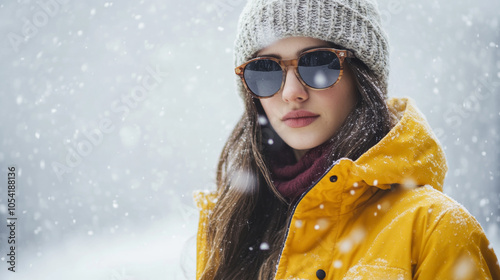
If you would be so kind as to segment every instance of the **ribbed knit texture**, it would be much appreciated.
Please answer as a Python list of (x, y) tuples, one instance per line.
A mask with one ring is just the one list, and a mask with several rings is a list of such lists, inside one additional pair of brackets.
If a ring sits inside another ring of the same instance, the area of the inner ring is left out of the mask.
[(283, 196), (291, 201), (295, 200), (318, 181), (320, 177), (329, 167), (327, 160), (332, 148), (331, 143), (327, 142), (311, 149), (304, 154), (300, 160), (296, 161), (294, 157), (293, 152), (289, 153), (284, 152), (276, 155), (270, 162), (270, 168), (272, 179), (277, 189)]
[[(389, 48), (387, 35), (382, 29), (377, 3), (373, 0), (249, 0), (242, 12), (239, 21), (234, 55), (235, 67), (240, 65), (252, 58), (256, 52), (278, 40), (288, 37), (310, 37), (331, 42), (354, 52), (355, 56), (366, 64), (377, 76), (381, 82), (383, 87), (387, 87), (387, 83), (389, 72)], [(238, 89), (241, 95), (245, 94), (245, 89), (240, 79), (237, 78)]]

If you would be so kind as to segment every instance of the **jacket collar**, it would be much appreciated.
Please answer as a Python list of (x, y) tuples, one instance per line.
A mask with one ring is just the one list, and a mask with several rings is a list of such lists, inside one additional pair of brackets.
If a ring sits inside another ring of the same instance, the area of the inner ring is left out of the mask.
[(442, 192), (447, 166), (444, 153), (436, 137), (432, 132), (424, 116), (416, 107), (414, 101), (408, 98), (390, 98), (387, 103), (394, 125), (390, 131), (384, 138), (355, 161), (345, 158), (338, 160), (332, 166), (307, 192), (303, 194), (294, 208), (294, 213), (300, 216), (315, 212), (318, 206), (333, 215), (350, 212), (368, 200), (380, 190), (388, 190), (397, 185), (407, 188), (411, 188), (429, 185)]

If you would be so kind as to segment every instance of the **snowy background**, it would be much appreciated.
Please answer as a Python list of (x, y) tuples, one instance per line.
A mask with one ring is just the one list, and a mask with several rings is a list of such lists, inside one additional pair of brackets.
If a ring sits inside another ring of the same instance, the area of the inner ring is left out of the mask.
[[(193, 190), (214, 188), (215, 168), (220, 150), (242, 110), (242, 103), (235, 93), (232, 48), (238, 15), (244, 4), (244, 0), (159, 0), (121, 1), (19, 0), (0, 3), (0, 195), (0, 279), (194, 279), (194, 256), (197, 213), (191, 198)], [(500, 253), (500, 95), (500, 1), (434, 1), (384, 0), (379, 3), (391, 44), (391, 68), (390, 95), (413, 97), (445, 147), (449, 166), (444, 192), (462, 203), (481, 223), (496, 250)], [(7, 165), (18, 168), (17, 197), (17, 273), (8, 272), (6, 260), (7, 239)]]

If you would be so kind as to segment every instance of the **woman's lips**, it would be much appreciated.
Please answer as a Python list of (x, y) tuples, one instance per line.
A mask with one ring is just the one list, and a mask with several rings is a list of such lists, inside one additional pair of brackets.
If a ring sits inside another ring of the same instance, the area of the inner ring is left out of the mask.
[(315, 114), (306, 110), (295, 110), (297, 111), (292, 111), (286, 114), (282, 119), (283, 122), (288, 126), (292, 128), (298, 128), (307, 126), (316, 120), (319, 116), (318, 114)]

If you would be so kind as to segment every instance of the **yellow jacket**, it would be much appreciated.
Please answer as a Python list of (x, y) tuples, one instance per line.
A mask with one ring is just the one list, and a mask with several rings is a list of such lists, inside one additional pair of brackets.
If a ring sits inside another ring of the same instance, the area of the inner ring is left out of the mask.
[[(442, 193), (443, 182), (447, 168), (444, 153), (422, 114), (418, 110), (411, 99), (389, 99), (388, 104), (391, 114), (399, 120), (386, 137), (355, 161), (344, 159), (339, 160), (317, 184), (304, 195), (295, 207), (279, 262), (275, 279), (323, 279), (380, 279), (500, 279), (500, 268), (496, 257), (479, 223), (458, 203)], [(196, 196), (198, 206), (201, 210), (198, 235), (197, 278), (205, 265), (205, 242), (204, 233), (208, 211), (214, 206), (213, 194), (200, 194)]]

